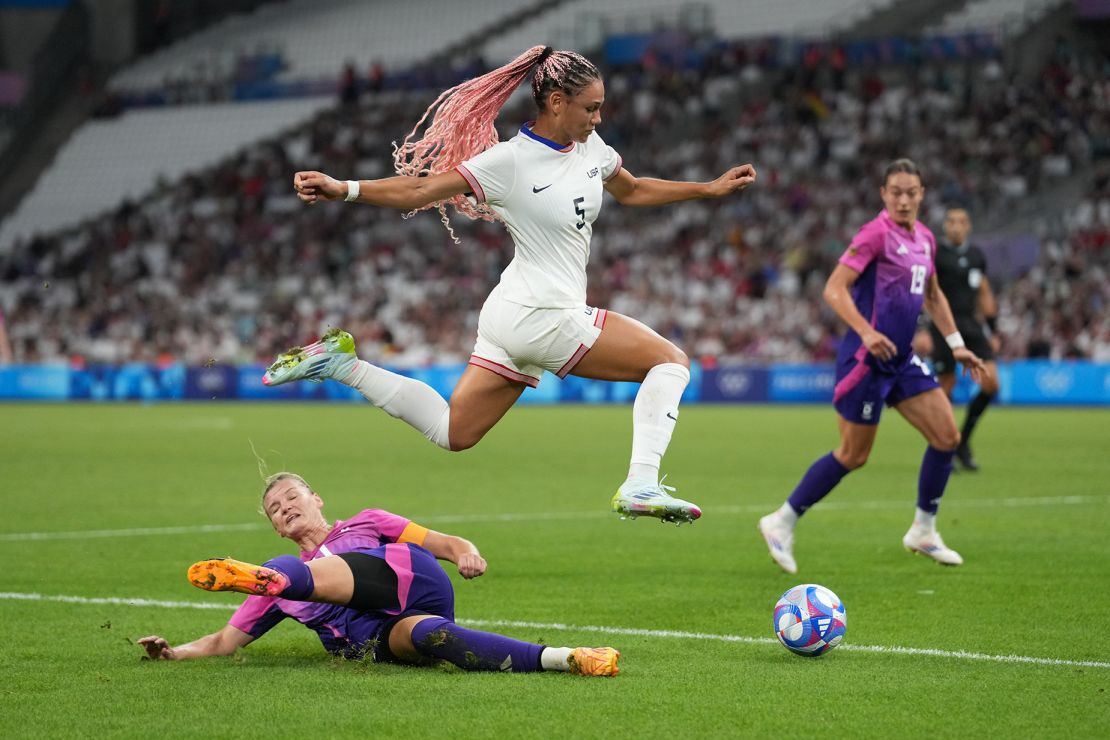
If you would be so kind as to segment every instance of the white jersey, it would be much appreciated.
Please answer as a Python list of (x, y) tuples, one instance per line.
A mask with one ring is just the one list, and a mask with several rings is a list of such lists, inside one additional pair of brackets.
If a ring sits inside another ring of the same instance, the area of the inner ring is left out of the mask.
[(487, 202), (506, 224), (515, 244), (515, 257), (500, 276), (502, 298), (525, 306), (549, 308), (572, 308), (586, 305), (586, 267), (590, 252), (592, 225), (601, 208), (604, 184), (621, 170), (621, 157), (593, 131), (585, 143), (573, 142), (565, 147), (536, 135), (526, 123), (517, 136), (495, 145), (456, 168), (471, 185), (476, 202)]

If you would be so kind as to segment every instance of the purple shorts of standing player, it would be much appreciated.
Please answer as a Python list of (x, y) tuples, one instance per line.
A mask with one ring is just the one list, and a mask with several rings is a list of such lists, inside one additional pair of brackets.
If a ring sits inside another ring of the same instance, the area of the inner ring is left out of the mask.
[(895, 406), (903, 400), (938, 387), (938, 383), (926, 364), (914, 353), (896, 367), (890, 369), (890, 363), (880, 363), (864, 349), (864, 357), (851, 356), (845, 361), (838, 361), (833, 404), (839, 415), (847, 421), (860, 424), (874, 425), (879, 423), (883, 405)]

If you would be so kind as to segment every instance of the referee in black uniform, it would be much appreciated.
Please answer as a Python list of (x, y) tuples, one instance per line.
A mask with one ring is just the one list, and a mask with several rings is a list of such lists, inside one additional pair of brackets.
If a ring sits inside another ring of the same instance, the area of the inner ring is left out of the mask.
[[(968, 211), (961, 207), (951, 207), (946, 212), (944, 224), (944, 238), (939, 242), (935, 262), (939, 286), (948, 300), (959, 331), (969, 349), (985, 361), (978, 394), (970, 401), (961, 432), (961, 441), (955, 455), (965, 470), (978, 470), (969, 445), (972, 433), (980, 418), (999, 390), (998, 371), (994, 358), (998, 345), (996, 330), (997, 305), (986, 274), (986, 261), (983, 251), (967, 242), (972, 228)], [(956, 367), (951, 350), (935, 325), (931, 323), (932, 347), (932, 361), (941, 386), (950, 397), (956, 378)], [(979, 320), (981, 315), (986, 326)]]

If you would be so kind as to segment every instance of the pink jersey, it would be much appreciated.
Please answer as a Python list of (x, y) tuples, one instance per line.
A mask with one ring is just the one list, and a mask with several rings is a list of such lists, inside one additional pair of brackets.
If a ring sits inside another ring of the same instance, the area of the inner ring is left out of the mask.
[(397, 542), (411, 542), (419, 545), (423, 544), (427, 530), (405, 518), (380, 509), (367, 509), (347, 520), (337, 520), (329, 534), (317, 549), (309, 553), (301, 552), (301, 559), (306, 562), (313, 559), (350, 551), (375, 548), (385, 544)]
[[(345, 607), (313, 602), (293, 601), (267, 596), (249, 596), (229, 619), (229, 624), (257, 638), (288, 616), (315, 630), (330, 651), (335, 640), (346, 641), (355, 633), (361, 632), (358, 615)], [(429, 530), (405, 518), (380, 509), (367, 509), (347, 520), (337, 520), (324, 541), (313, 551), (300, 553), (301, 560), (306, 562), (319, 558), (348, 552), (372, 550), (391, 543), (410, 543), (422, 546)], [(398, 575), (398, 603), (405, 607), (412, 579), (411, 569), (403, 562), (407, 553), (394, 553), (388, 550), (386, 560)]]
[[(911, 345), (923, 303), (928, 282), (935, 270), (936, 241), (932, 233), (924, 224), (917, 222), (913, 233), (896, 224), (885, 210), (861, 228), (839, 262), (861, 274), (850, 290), (858, 310), (870, 324), (896, 344), (899, 353), (886, 364), (895, 367), (908, 360), (912, 353)], [(861, 358), (867, 351), (857, 334), (849, 329), (841, 346), (841, 357), (858, 354)]]

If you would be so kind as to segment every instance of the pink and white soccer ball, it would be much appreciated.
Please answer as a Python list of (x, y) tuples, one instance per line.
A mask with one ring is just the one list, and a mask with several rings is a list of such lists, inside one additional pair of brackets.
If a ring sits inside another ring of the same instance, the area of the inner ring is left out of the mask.
[(790, 651), (806, 657), (815, 657), (830, 651), (842, 641), (846, 630), (846, 613), (843, 603), (835, 593), (825, 587), (815, 584), (801, 584), (786, 591), (776, 604), (773, 617), (775, 633), (781, 643)]

